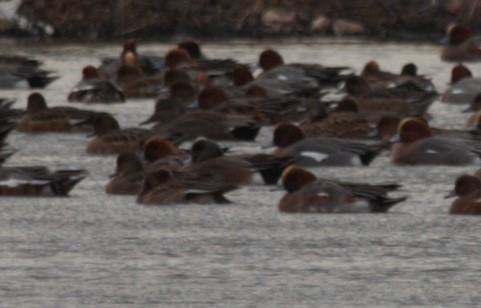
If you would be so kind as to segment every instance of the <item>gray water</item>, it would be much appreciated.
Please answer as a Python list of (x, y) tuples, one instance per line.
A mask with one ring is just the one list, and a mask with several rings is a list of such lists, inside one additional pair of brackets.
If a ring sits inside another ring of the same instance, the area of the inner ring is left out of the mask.
[[(8, 165), (41, 164), (53, 168), (87, 168), (91, 174), (73, 190), (69, 198), (0, 198), (0, 306), (64, 307), (85, 305), (99, 307), (121, 306), (154, 307), (319, 307), (428, 305), (451, 306), (478, 305), (480, 301), (481, 265), (480, 225), (478, 217), (448, 216), (450, 201), (443, 198), (459, 174), (475, 172), (478, 166), (458, 167), (400, 167), (391, 165), (386, 154), (376, 159), (370, 167), (315, 169), (316, 174), (346, 180), (377, 183), (398, 182), (405, 188), (397, 195), (409, 195), (409, 200), (394, 207), (387, 215), (291, 215), (278, 213), (277, 203), (283, 192), (277, 188), (255, 185), (232, 192), (228, 196), (235, 203), (228, 205), (188, 205), (149, 207), (137, 205), (134, 197), (107, 196), (102, 189), (114, 169), (115, 157), (86, 155), (83, 150), (88, 140), (83, 134), (59, 134), (27, 135), (13, 132), (9, 140), (20, 151), (9, 160)], [(397, 71), (407, 62), (416, 62), (421, 73), (431, 76), (440, 92), (447, 87), (451, 65), (439, 60), (439, 46), (424, 44), (377, 43), (352, 40), (311, 40), (278, 42), (246, 42), (240, 41), (204, 43), (205, 53), (211, 57), (232, 57), (242, 62), (254, 63), (260, 51), (267, 47), (277, 47), (288, 61), (317, 62), (326, 65), (349, 65), (359, 70), (368, 60), (377, 59), (383, 69)], [(44, 62), (46, 68), (56, 70), (62, 77), (42, 92), (51, 106), (67, 104), (67, 93), (80, 78), (82, 67), (88, 64), (98, 65), (101, 57), (119, 55), (121, 44), (20, 44), (5, 41), (0, 48), (0, 53), (13, 53), (31, 56)], [(136, 125), (150, 115), (154, 107), (152, 99), (141, 99), (114, 106), (75, 106), (112, 112), (124, 127)], [(433, 125), (460, 129), (468, 115), (459, 113), (464, 108), (436, 103), (430, 109)], [(260, 144), (270, 137), (271, 128), (264, 128), (256, 143), (227, 143), (233, 152), (252, 152), (260, 150)], [(139, 46), (139, 52), (163, 55), (173, 44), (144, 43)], [(0, 96), (17, 97), (16, 107), (24, 107), (29, 91), (2, 91)], [(474, 74), (479, 75), (480, 64), (471, 64)]]

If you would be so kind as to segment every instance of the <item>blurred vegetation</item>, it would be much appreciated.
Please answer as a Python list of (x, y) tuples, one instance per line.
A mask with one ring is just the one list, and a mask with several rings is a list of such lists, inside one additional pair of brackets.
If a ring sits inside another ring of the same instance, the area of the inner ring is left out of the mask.
[(103, 39), (130, 36), (155, 38), (181, 34), (197, 36), (220, 37), (240, 36), (255, 37), (283, 35), (311, 35), (315, 34), (332, 35), (349, 35), (358, 34), (382, 38), (436, 38), (443, 35), (446, 24), (456, 21), (475, 28), (481, 26), (481, 4), (479, 0), (279, 0), (245, 0), (241, 1), (223, 0), (155, 0), (23, 0), (18, 12), (30, 19), (49, 23), (55, 30), (55, 36), (65, 38)]

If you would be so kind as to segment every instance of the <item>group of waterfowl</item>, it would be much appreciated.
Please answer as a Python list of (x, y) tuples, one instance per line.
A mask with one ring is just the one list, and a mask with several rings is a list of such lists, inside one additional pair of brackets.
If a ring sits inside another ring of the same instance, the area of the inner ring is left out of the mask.
[[(468, 165), (481, 161), (481, 81), (473, 77), (468, 68), (458, 63), (452, 70), (452, 85), (442, 96), (442, 101), (467, 105), (472, 113), (467, 120), (465, 130), (452, 130), (430, 127), (427, 112), (439, 95), (431, 81), (418, 73), (415, 64), (407, 63), (399, 73), (382, 71), (377, 62), (369, 61), (358, 76), (350, 67), (329, 67), (316, 64), (295, 63), (287, 64), (276, 50), (268, 49), (261, 53), (257, 65), (245, 65), (231, 59), (212, 59), (205, 57), (198, 43), (192, 40), (183, 41), (162, 57), (138, 53), (135, 41), (129, 40), (124, 45), (120, 57), (103, 60), (99, 67), (87, 66), (82, 70), (82, 79), (67, 95), (68, 102), (114, 104), (136, 97), (155, 97), (154, 113), (137, 127), (121, 128), (112, 114), (67, 106), (49, 107), (41, 93), (35, 92), (29, 95), (26, 110), (12, 109), (12, 100), (0, 100), (0, 164), (15, 152), (6, 142), (7, 135), (14, 129), (22, 133), (63, 132), (93, 132), (94, 137), (86, 144), (85, 151), (91, 154), (117, 154), (115, 171), (104, 188), (107, 194), (135, 195), (140, 204), (215, 203), (230, 202), (224, 194), (245, 185), (253, 185), (253, 173), (259, 173), (266, 185), (281, 183), (286, 192), (278, 203), (279, 211), (335, 213), (384, 212), (407, 197), (389, 197), (389, 193), (399, 189), (399, 184), (378, 185), (337, 181), (333, 179), (317, 178), (308, 168), (316, 166), (368, 166), (381, 152), (389, 151), (392, 164)], [(32, 166), (10, 167), (0, 167), (0, 195), (65, 195), (88, 174), (86, 170), (59, 170), (51, 173), (46, 167)], [(41, 63), (21, 57), (0, 57), (0, 87), (15, 87), (22, 81), (30, 88), (43, 87), (57, 77), (39, 68)], [(481, 214), (481, 174), (460, 176), (455, 183), (454, 195), (458, 196), (450, 208), (453, 214)], [(457, 25), (448, 28), (449, 45), (442, 53), (443, 61), (481, 60), (481, 52), (463, 31), (464, 27)], [(261, 150), (257, 153), (233, 154), (215, 142), (221, 140), (254, 141), (262, 126), (273, 126), (271, 150)], [(326, 99), (328, 93), (345, 93), (342, 98), (334, 100)], [(191, 147), (185, 150), (185, 142)]]

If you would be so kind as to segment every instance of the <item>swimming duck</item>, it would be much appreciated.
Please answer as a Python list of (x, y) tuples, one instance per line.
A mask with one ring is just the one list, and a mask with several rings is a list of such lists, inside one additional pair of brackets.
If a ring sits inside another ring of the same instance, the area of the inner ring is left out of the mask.
[[(221, 147), (214, 141), (204, 138), (199, 138), (191, 145), (191, 160), (193, 165), (199, 164), (196, 168), (205, 168), (210, 169), (213, 164), (213, 170), (217, 168), (226, 174), (226, 181), (234, 185), (243, 185), (251, 183), (251, 177), (248, 175), (254, 172), (259, 172), (263, 179), (265, 184), (270, 185), (276, 184), (283, 170), (296, 161), (293, 157), (285, 156), (280, 156), (264, 153), (240, 154), (232, 154), (226, 155), (226, 149)], [(224, 164), (237, 166), (237, 167), (239, 174), (235, 175), (233, 173), (235, 169), (223, 167)], [(241, 179), (233, 183), (231, 183), (232, 179)], [(244, 161), (240, 166), (238, 163)], [(193, 168), (187, 166), (183, 168)], [(243, 173), (242, 177), (238, 175)], [(209, 164), (205, 162), (210, 161)]]
[(471, 70), (463, 65), (457, 65), (452, 68), (451, 77), (451, 86), (445, 91), (441, 97), (441, 101), (444, 103), (459, 104), (468, 104), (472, 102), (476, 95), (481, 94), (481, 78), (472, 76)]
[(86, 152), (92, 154), (119, 154), (129, 152), (134, 152), (139, 150), (139, 142), (151, 135), (150, 131), (145, 129), (134, 127), (121, 129), (116, 119), (111, 115), (104, 113), (100, 113), (91, 120), (93, 123), (94, 131), (93, 135), (96, 136), (86, 145)]
[(348, 67), (326, 67), (318, 64), (298, 63), (285, 64), (283, 57), (275, 49), (265, 49), (259, 56), (258, 65), (262, 70), (262, 74), (258, 76), (261, 79), (277, 79), (295, 83), (304, 81), (305, 83), (310, 80), (315, 80), (320, 86), (337, 86), (340, 81), (342, 81), (353, 73), (352, 69)]
[(457, 199), (453, 201), (449, 210), (450, 214), (475, 215), (481, 215), (481, 179), (475, 176), (467, 175), (463, 175), (458, 177), (455, 183), (455, 187), (453, 193), (445, 197), (457, 196)]
[(399, 164), (409, 164), (414, 165), (421, 164), (444, 165), (465, 165), (474, 163), (478, 161), (481, 154), (481, 144), (479, 141), (463, 139), (453, 137), (433, 136), (433, 133), (426, 121), (418, 118), (406, 118), (400, 122), (398, 130), (397, 140), (393, 140), (394, 144), (392, 144), (390, 158), (392, 163)]
[(82, 73), (82, 80), (72, 89), (68, 95), (68, 101), (71, 102), (96, 103), (112, 103), (123, 102), (125, 101), (125, 97), (121, 90), (111, 82), (107, 80), (102, 80), (96, 68), (90, 65), (83, 68)]
[(153, 133), (163, 138), (171, 139), (177, 142), (185, 140), (193, 140), (202, 136), (213, 139), (234, 140), (238, 140), (251, 141), (255, 139), (260, 129), (260, 123), (255, 117), (247, 115), (229, 114), (224, 114), (219, 112), (208, 110), (194, 110), (185, 113), (172, 121), (164, 125), (157, 125), (152, 128)]
[(481, 60), (480, 37), (473, 37), (471, 30), (464, 26), (459, 24), (451, 24), (447, 26), (446, 32), (446, 36), (445, 40), (447, 44), (442, 50), (441, 55), (441, 59), (445, 61), (477, 61)]
[(52, 172), (45, 167), (35, 166), (30, 167), (0, 167), (0, 196), (67, 196), (74, 186), (84, 179), (87, 173), (85, 170), (59, 170)]
[(392, 198), (388, 197), (386, 193), (398, 189), (401, 185), (393, 184), (376, 185), (359, 183), (345, 183), (334, 180), (318, 178), (312, 173), (306, 170), (292, 166), (286, 169), (282, 175), (281, 179), (283, 186), (287, 192), (279, 201), (278, 207), (281, 212), (296, 213), (386, 213), (392, 206), (405, 200), (407, 197)]
[(347, 93), (355, 98), (359, 109), (361, 111), (400, 115), (404, 116), (423, 115), (439, 95), (435, 90), (427, 90), (418, 86), (416, 83), (408, 79), (400, 83), (397, 83), (391, 87), (387, 88), (372, 89), (365, 78), (358, 76), (351, 76), (346, 79), (345, 84), (345, 89)]
[(105, 192), (108, 194), (131, 195), (135, 195), (139, 194), (145, 174), (144, 167), (140, 159), (137, 154), (131, 152), (129, 153), (122, 153), (117, 158), (115, 172), (109, 177), (111, 178), (105, 187)]
[(380, 143), (363, 143), (358, 141), (332, 138), (317, 137), (306, 138), (304, 133), (301, 128), (292, 124), (283, 123), (276, 126), (273, 133), (273, 144), (278, 147), (274, 152), (275, 155), (283, 156), (287, 155), (295, 158), (297, 166), (350, 166), (358, 164), (369, 165), (376, 156), (386, 147)]
[(203, 174), (200, 175), (192, 172), (171, 172), (167, 170), (162, 169), (147, 173), (140, 192), (137, 198), (137, 203), (148, 205), (164, 205), (179, 204), (196, 203), (200, 204), (223, 203), (231, 203), (223, 194), (237, 188), (217, 181), (212, 181)]
[(93, 127), (86, 123), (91, 119), (101, 113), (94, 111), (76, 108), (68, 106), (62, 106), (48, 107), (45, 99), (42, 94), (35, 92), (28, 95), (26, 113), (19, 121), (17, 125), (17, 131), (27, 133), (60, 132), (76, 132), (89, 130)]
[(40, 68), (42, 64), (41, 62), (21, 56), (0, 55), (0, 88), (7, 89), (16, 89), (43, 88), (60, 77), (52, 75), (52, 71), (47, 71)]

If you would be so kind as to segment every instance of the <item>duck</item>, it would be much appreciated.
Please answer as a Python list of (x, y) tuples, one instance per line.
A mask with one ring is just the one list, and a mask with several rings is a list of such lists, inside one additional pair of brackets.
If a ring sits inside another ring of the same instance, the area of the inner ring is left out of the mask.
[(221, 59), (213, 59), (206, 56), (202, 50), (200, 44), (196, 41), (191, 39), (187, 39), (177, 43), (177, 49), (185, 51), (189, 56), (190, 60), (182, 62), (178, 67), (182, 70), (189, 73), (189, 75), (206, 78), (208, 83), (211, 85), (228, 85), (232, 83), (232, 75), (235, 68), (238, 64), (237, 61), (229, 58)]
[(170, 140), (161, 138), (155, 135), (147, 138), (141, 141), (141, 150), (144, 168), (148, 170), (165, 169), (173, 171), (178, 170), (185, 165), (189, 157), (188, 153), (176, 147)]
[(9, 147), (8, 143), (0, 143), (0, 166), (6, 162), (12, 155), (16, 153), (16, 150), (10, 146)]
[(125, 128), (121, 129), (116, 119), (112, 115), (105, 113), (100, 113), (92, 119), (94, 131), (92, 135), (96, 137), (90, 140), (86, 147), (86, 153), (93, 154), (119, 154), (127, 152), (134, 152), (138, 151), (140, 147), (139, 142), (145, 139), (152, 134), (150, 130), (135, 127)]
[(449, 213), (455, 215), (481, 215), (481, 180), (479, 177), (470, 175), (462, 175), (456, 179), (454, 191), (445, 197), (446, 198), (457, 196), (457, 197), (452, 203), (449, 210)]
[(261, 52), (259, 56), (258, 65), (262, 71), (258, 78), (261, 79), (276, 79), (294, 83), (311, 81), (313, 80), (321, 86), (326, 87), (331, 86), (336, 87), (342, 81), (353, 73), (353, 70), (349, 67), (326, 67), (318, 64), (304, 63), (296, 63), (286, 64), (283, 58), (279, 52), (273, 49), (268, 48)]
[(223, 194), (238, 188), (218, 181), (212, 181), (203, 174), (201, 175), (189, 172), (172, 172), (164, 169), (160, 169), (147, 173), (143, 182), (141, 190), (137, 198), (137, 203), (145, 205), (162, 205), (185, 204), (221, 204), (232, 203)]
[(87, 171), (82, 169), (72, 170), (57, 170), (52, 172), (48, 168), (41, 166), (13, 166), (11, 167), (0, 167), (0, 196), (27, 196), (46, 197), (67, 196), (76, 185), (86, 177)]
[(285, 96), (272, 98), (252, 97), (235, 94), (231, 96), (221, 87), (213, 86), (208, 86), (201, 91), (198, 96), (198, 104), (200, 108), (210, 110), (219, 111), (223, 113), (244, 114), (249, 114), (254, 116), (262, 123), (266, 125), (274, 125), (283, 122), (299, 122), (317, 119), (327, 116), (327, 112), (324, 106), (318, 100), (301, 97), (291, 96)]
[(81, 132), (92, 129), (92, 126), (87, 124), (88, 121), (99, 114), (99, 112), (67, 106), (62, 106), (48, 107), (44, 96), (38, 92), (32, 92), (27, 99), (27, 104), (26, 113), (18, 122), (16, 129), (17, 131), (25, 133), (63, 132)]
[[(222, 173), (227, 172), (226, 179), (229, 183), (233, 179), (240, 179), (232, 184), (235, 185), (248, 185), (252, 183), (252, 178), (248, 175), (258, 171), (266, 185), (275, 185), (284, 169), (295, 162), (294, 157), (284, 156), (279, 156), (266, 153), (234, 154), (225, 153), (229, 150), (222, 147), (214, 141), (201, 136), (192, 143), (190, 152), (192, 165), (199, 164), (197, 168), (200, 166), (208, 166), (213, 165), (222, 169)], [(235, 167), (238, 171), (237, 175), (231, 174), (234, 170), (221, 166), (226, 163), (228, 165), (237, 164)], [(188, 169), (193, 167), (184, 166)], [(243, 165), (238, 165), (240, 161)]]
[(369, 138), (374, 135), (375, 128), (374, 123), (365, 116), (359, 113), (359, 109), (355, 99), (350, 97), (346, 97), (336, 104), (336, 106), (329, 114), (329, 115), (320, 120), (304, 122), (299, 125), (301, 129), (307, 137), (329, 137), (336, 138), (359, 139)]
[(366, 80), (367, 80), (371, 88), (376, 90), (380, 90), (384, 88), (394, 88), (400, 85), (408, 82), (411, 83), (427, 92), (435, 91), (435, 86), (431, 80), (422, 75), (418, 75), (417, 70), (418, 70), (416, 64), (412, 63), (405, 64), (402, 68), (400, 74), (398, 74), (386, 71), (382, 71), (377, 61), (371, 60), (365, 64), (360, 76)]
[(395, 164), (418, 165), (466, 165), (478, 162), (481, 154), (481, 143), (479, 141), (446, 136), (433, 136), (433, 133), (426, 120), (415, 118), (405, 118), (400, 123), (398, 129), (398, 133), (391, 146), (390, 161)]
[(110, 177), (109, 181), (105, 187), (105, 191), (107, 194), (126, 195), (139, 195), (145, 175), (144, 166), (139, 156), (133, 152), (128, 152), (126, 153), (119, 154), (116, 160), (116, 165), (115, 172)]
[(177, 143), (187, 140), (194, 140), (199, 137), (203, 136), (208, 138), (220, 140), (233, 140), (252, 141), (256, 138), (261, 126), (258, 119), (251, 115), (225, 114), (220, 112), (208, 110), (194, 110), (187, 112), (170, 122), (164, 125), (156, 125), (151, 129), (152, 133), (164, 138), (173, 140)]
[(112, 57), (101, 59), (101, 64), (98, 68), (98, 72), (102, 79), (108, 80), (115, 82), (118, 69), (122, 65), (128, 63), (133, 64), (139, 68), (145, 76), (152, 76), (160, 74), (165, 70), (163, 57), (153, 55), (141, 54), (137, 53), (137, 41), (130, 39), (124, 42), (122, 50), (119, 57), (112, 58)]
[(278, 202), (278, 207), (279, 211), (289, 213), (386, 213), (393, 206), (406, 200), (405, 196), (396, 198), (392, 198), (387, 196), (389, 192), (397, 190), (401, 185), (395, 184), (388, 184), (378, 185), (359, 183), (345, 183), (330, 179), (318, 178), (311, 172), (295, 166), (291, 166), (286, 169), (282, 175), (281, 180), (286, 193)]
[(481, 93), (481, 78), (477, 77), (473, 77), (470, 69), (464, 65), (458, 64), (452, 68), (451, 73), (451, 86), (445, 90), (441, 97), (441, 102), (451, 104), (467, 104), (471, 103), (477, 94)]
[(44, 88), (54, 81), (60, 77), (52, 74), (53, 72), (41, 69), (42, 62), (22, 56), (0, 55), (0, 88), (5, 89), (31, 89)]
[(433, 102), (437, 99), (439, 95), (435, 89), (427, 89), (420, 87), (414, 82), (408, 80), (398, 83), (388, 88), (384, 88), (372, 89), (367, 80), (360, 76), (349, 76), (345, 82), (344, 87), (348, 95), (355, 98), (360, 112), (372, 112), (380, 114), (394, 114), (404, 116), (415, 116), (424, 115)]
[(68, 95), (68, 101), (71, 102), (94, 103), (118, 103), (125, 102), (125, 97), (121, 90), (109, 80), (102, 80), (98, 71), (94, 66), (88, 65), (83, 68), (82, 73), (82, 80), (72, 89)]
[(12, 109), (13, 105), (16, 101), (15, 99), (5, 98), (0, 98), (0, 121), (17, 121), (25, 114), (25, 110), (21, 109), (13, 108)]
[(159, 125), (164, 125), (174, 120), (186, 112), (186, 108), (176, 100), (170, 97), (166, 98), (160, 96), (155, 99), (154, 111), (152, 115), (142, 122), (141, 121), (140, 125), (144, 125), (151, 124), (155, 123)]
[(481, 60), (480, 37), (473, 37), (471, 30), (465, 26), (460, 24), (451, 24), (447, 26), (446, 32), (446, 36), (444, 40), (447, 44), (442, 50), (441, 55), (441, 59), (444, 61), (457, 61), (455, 62), (464, 61), (477, 61)]
[(150, 76), (144, 74), (141, 69), (134, 64), (136, 60), (132, 59), (127, 63), (120, 65), (118, 68), (116, 76), (116, 83), (120, 88), (125, 97), (130, 98), (150, 98), (155, 97), (161, 93), (164, 89), (162, 74)]
[(385, 149), (385, 145), (377, 142), (369, 143), (365, 143), (353, 140), (332, 138), (316, 137), (306, 138), (305, 134), (300, 127), (290, 123), (281, 123), (274, 128), (272, 142), (278, 148), (272, 153), (281, 156), (287, 156), (294, 157), (296, 161), (295, 165), (304, 167), (319, 166), (352, 166), (361, 164), (365, 166), (369, 165), (376, 156)]

